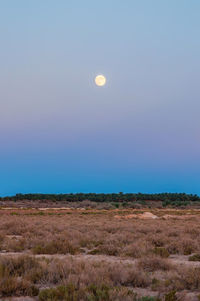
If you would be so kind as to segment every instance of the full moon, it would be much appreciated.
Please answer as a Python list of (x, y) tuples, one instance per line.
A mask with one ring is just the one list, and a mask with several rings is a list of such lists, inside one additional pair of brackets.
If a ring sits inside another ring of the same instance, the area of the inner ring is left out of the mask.
[(104, 75), (97, 75), (95, 78), (95, 82), (97, 86), (104, 86), (106, 83), (106, 79)]

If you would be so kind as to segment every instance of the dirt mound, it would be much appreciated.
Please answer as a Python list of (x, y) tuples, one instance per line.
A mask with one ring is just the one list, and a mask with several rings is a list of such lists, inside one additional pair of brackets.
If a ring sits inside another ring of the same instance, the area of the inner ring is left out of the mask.
[(138, 217), (141, 219), (156, 219), (159, 217), (155, 215), (150, 212), (144, 212), (143, 214), (139, 214)]
[(121, 215), (115, 215), (114, 218), (121, 219), (133, 219), (131, 218), (140, 219), (157, 219), (158, 217), (150, 212), (145, 212), (141, 214), (132, 214), (120, 216)]

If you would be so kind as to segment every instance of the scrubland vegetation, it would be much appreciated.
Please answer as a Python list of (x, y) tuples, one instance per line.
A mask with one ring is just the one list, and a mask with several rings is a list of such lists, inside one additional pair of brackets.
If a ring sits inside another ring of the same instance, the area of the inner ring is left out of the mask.
[(176, 207), (199, 206), (200, 209), (200, 197), (196, 195), (181, 193), (163, 193), (155, 194), (133, 193), (126, 193), (121, 192), (117, 193), (106, 194), (102, 193), (98, 194), (94, 193), (60, 194), (17, 194), (14, 196), (0, 198), (0, 204), (9, 204), (13, 206), (15, 202), (15, 205), (21, 205), (26, 207), (39, 206), (43, 206), (49, 204), (49, 206), (59, 206), (80, 207), (90, 207), (102, 209), (103, 208), (108, 209), (112, 209), (122, 207), (128, 208), (149, 207), (167, 207), (169, 206)]
[[(0, 294), (1, 301), (14, 296), (29, 296), (34, 300), (65, 300), (74, 301), (78, 300), (97, 301), (104, 300), (147, 301), (164, 300), (168, 301), (179, 300), (199, 300), (200, 290), (200, 210), (174, 210), (160, 209), (150, 210), (159, 218), (153, 219), (134, 218), (141, 215), (144, 210), (96, 210), (92, 209), (86, 210), (77, 209), (62, 210), (10, 209), (1, 209), (0, 214)], [(170, 215), (174, 218), (163, 218)]]

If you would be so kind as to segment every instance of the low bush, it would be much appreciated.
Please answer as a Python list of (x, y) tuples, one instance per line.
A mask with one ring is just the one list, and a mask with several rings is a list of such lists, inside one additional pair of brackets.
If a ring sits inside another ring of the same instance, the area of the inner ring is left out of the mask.
[(168, 271), (173, 268), (172, 264), (167, 261), (167, 259), (162, 258), (154, 256), (152, 257), (147, 257), (141, 258), (138, 262), (139, 267), (143, 268), (145, 271), (149, 272), (153, 272), (158, 270), (167, 271)]
[(195, 254), (189, 257), (189, 261), (200, 261), (200, 254)]
[(35, 258), (28, 256), (21, 255), (21, 256), (14, 258), (8, 258), (4, 257), (0, 258), (0, 277), (17, 276), (21, 276), (30, 272), (30, 271), (39, 267), (39, 263), (38, 262)]
[(102, 245), (97, 248), (94, 249), (88, 252), (88, 254), (93, 255), (102, 254), (110, 256), (115, 256), (119, 255), (119, 250), (117, 246), (114, 246), (110, 244), (106, 244), (108, 245)]
[(74, 255), (74, 254), (78, 253), (79, 250), (67, 241), (65, 240), (56, 240), (52, 241), (43, 245), (41, 244), (35, 246), (32, 250), (33, 254), (70, 254)]
[(169, 253), (167, 249), (163, 247), (157, 247), (154, 249), (154, 253), (157, 255), (158, 255), (163, 258), (168, 258), (170, 254)]
[(110, 288), (108, 286), (104, 285), (99, 286), (99, 287), (95, 285), (91, 285), (87, 288), (88, 294), (87, 298), (88, 300), (89, 301), (108, 301), (110, 300), (110, 296), (109, 292)]
[(59, 286), (55, 288), (45, 289), (40, 291), (39, 296), (39, 300), (42, 301), (76, 301), (80, 300), (78, 299), (79, 297), (78, 292), (73, 284), (70, 284), (66, 286)]
[(13, 276), (9, 277), (5, 277), (1, 278), (0, 283), (0, 295), (1, 297), (12, 296), (19, 296), (24, 295), (33, 296), (37, 296), (39, 292), (38, 288), (33, 285), (29, 282), (25, 280), (21, 280), (17, 277), (11, 277)]
[[(116, 286), (137, 287), (142, 287), (144, 288), (150, 285), (151, 281), (149, 277), (145, 272), (140, 269), (136, 267), (130, 266), (131, 267), (126, 266), (124, 266), (123, 270), (121, 268), (123, 267), (120, 265), (114, 265), (109, 267), (109, 277), (112, 282), (112, 285)], [(127, 268), (125, 269), (124, 269), (125, 267)]]
[(174, 291), (176, 290), (172, 291), (166, 294), (165, 297), (165, 301), (174, 301), (178, 300), (176, 296), (176, 291)]
[(150, 296), (151, 297), (147, 296), (145, 297), (140, 298), (136, 301), (159, 301), (161, 300), (156, 297)]
[[(190, 290), (199, 290), (200, 288), (200, 268), (190, 268), (184, 271), (183, 270), (184, 274), (181, 278), (181, 279), (184, 284), (184, 288)], [(183, 276), (183, 280), (182, 278)]]
[(79, 289), (72, 284), (65, 286), (59, 286), (55, 288), (43, 289), (39, 294), (39, 301), (80, 301), (78, 300), (87, 301), (112, 301), (121, 300), (126, 301), (124, 300), (131, 301), (161, 301), (156, 297), (146, 297), (138, 298), (136, 294), (132, 291), (118, 287), (114, 287), (112, 288), (107, 286), (103, 284), (99, 286), (93, 284), (87, 287)]

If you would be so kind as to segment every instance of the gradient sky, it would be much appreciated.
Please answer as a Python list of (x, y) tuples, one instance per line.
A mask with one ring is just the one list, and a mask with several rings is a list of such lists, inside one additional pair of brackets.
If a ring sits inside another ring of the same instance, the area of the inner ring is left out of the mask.
[[(98, 1), (90, 0), (0, 0), (0, 195), (34, 192), (51, 193), (84, 192), (183, 192), (200, 194), (200, 0), (104, 0)], [(95, 86), (93, 79), (99, 73), (103, 73), (107, 78), (107, 85), (102, 88)]]

